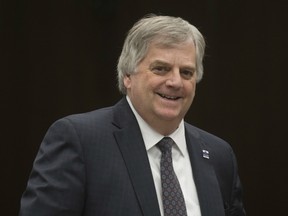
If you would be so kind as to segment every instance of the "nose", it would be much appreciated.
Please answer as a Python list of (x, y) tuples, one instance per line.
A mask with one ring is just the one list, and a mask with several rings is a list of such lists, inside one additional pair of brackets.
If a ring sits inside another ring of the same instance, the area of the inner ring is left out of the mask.
[(180, 71), (179, 69), (175, 69), (171, 71), (170, 72), (167, 79), (166, 84), (168, 87), (179, 88), (183, 87), (183, 81), (181, 76)]

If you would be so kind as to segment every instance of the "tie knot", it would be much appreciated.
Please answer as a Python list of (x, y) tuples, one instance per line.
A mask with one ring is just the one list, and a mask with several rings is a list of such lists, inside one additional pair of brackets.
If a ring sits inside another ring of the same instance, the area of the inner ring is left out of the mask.
[(171, 153), (172, 147), (172, 146), (174, 143), (173, 139), (169, 137), (164, 137), (163, 139), (159, 141), (157, 145), (163, 154), (164, 153)]

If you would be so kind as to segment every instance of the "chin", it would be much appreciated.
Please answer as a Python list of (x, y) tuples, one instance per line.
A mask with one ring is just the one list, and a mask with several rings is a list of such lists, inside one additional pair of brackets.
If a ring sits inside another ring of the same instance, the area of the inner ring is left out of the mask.
[(169, 113), (165, 112), (167, 113), (161, 113), (157, 115), (163, 120), (166, 121), (173, 121), (181, 119), (179, 120), (183, 119), (182, 118), (180, 114), (178, 113)]

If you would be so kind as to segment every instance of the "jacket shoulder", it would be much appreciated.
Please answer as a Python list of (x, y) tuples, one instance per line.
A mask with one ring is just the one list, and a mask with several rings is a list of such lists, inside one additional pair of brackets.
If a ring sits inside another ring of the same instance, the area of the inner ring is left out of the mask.
[(201, 143), (207, 147), (225, 148), (231, 150), (232, 150), (230, 145), (228, 142), (221, 138), (211, 133), (199, 128), (188, 123), (185, 123), (185, 127), (187, 132), (191, 135), (199, 140), (200, 140)]

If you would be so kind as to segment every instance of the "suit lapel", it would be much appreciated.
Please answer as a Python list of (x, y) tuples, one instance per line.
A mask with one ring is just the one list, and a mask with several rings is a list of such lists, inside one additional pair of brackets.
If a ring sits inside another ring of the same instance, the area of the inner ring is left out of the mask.
[(115, 108), (114, 123), (120, 129), (116, 131), (115, 130), (114, 135), (124, 159), (128, 172), (142, 211), (144, 216), (160, 216), (160, 212), (155, 188), (152, 174), (147, 154), (140, 130), (137, 122), (126, 100), (122, 99)]
[(210, 160), (213, 155), (206, 154), (208, 153), (203, 153), (203, 149), (208, 151), (210, 150), (205, 148), (205, 143), (203, 143), (199, 137), (198, 132), (189, 130), (189, 132), (186, 128), (186, 139), (188, 150), (190, 156), (191, 164), (193, 172), (194, 179), (197, 190), (202, 216), (225, 216), (222, 198), (217, 179), (215, 172)]
[[(124, 159), (135, 193), (144, 216), (160, 216), (160, 212), (152, 174), (147, 154), (138, 123), (126, 100), (122, 99), (115, 107), (113, 124), (119, 128), (119, 130), (115, 131), (114, 135)], [(193, 171), (193, 175), (198, 195), (202, 216), (225, 216), (222, 198), (217, 179), (214, 169), (209, 159), (203, 157), (203, 150), (210, 150), (205, 148), (205, 143), (201, 140), (197, 131), (186, 126), (186, 141)], [(209, 155), (210, 159), (214, 155)]]

